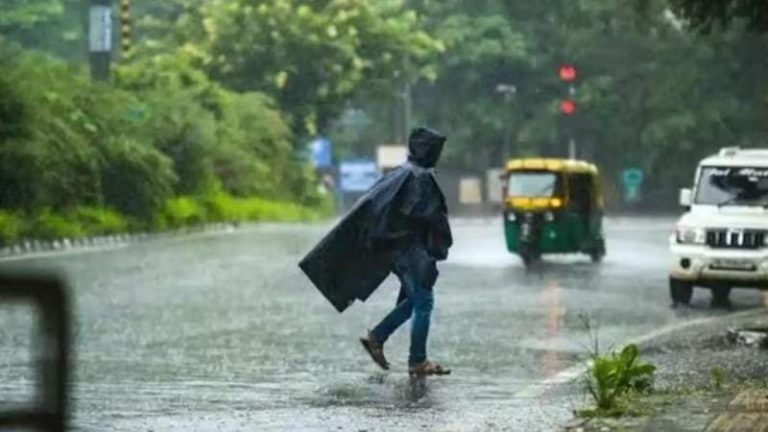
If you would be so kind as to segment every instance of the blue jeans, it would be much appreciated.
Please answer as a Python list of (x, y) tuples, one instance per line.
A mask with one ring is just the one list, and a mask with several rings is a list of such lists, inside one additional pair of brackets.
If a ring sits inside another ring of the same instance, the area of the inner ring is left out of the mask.
[(423, 362), (427, 359), (427, 341), (432, 311), (434, 302), (433, 287), (438, 274), (435, 261), (426, 251), (423, 247), (415, 246), (407, 249), (395, 262), (393, 271), (401, 282), (401, 300), (391, 312), (371, 331), (372, 335), (382, 344), (409, 318), (413, 317), (409, 358), (408, 362), (410, 366)]

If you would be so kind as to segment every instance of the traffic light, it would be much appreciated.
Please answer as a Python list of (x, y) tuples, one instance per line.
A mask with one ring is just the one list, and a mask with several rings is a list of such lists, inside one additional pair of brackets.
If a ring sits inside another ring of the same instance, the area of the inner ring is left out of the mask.
[(576, 68), (573, 65), (567, 64), (559, 66), (558, 73), (560, 80), (566, 83), (571, 83), (576, 80), (577, 74)]
[[(576, 104), (573, 99), (576, 93), (575, 82), (577, 78), (577, 68), (571, 64), (566, 63), (560, 65), (558, 69), (558, 76), (561, 82), (566, 85), (567, 96), (561, 100), (559, 108), (561, 113), (566, 117), (571, 117), (576, 111)], [(574, 160), (577, 156), (577, 152), (574, 125), (572, 120), (568, 120), (565, 125), (569, 131), (568, 148), (568, 157)]]
[(560, 110), (563, 115), (570, 116), (576, 111), (576, 105), (572, 98), (575, 93), (574, 83), (577, 77), (577, 70), (572, 64), (562, 64), (558, 69), (558, 76), (561, 81), (567, 85), (568, 96), (560, 102)]
[(575, 102), (570, 99), (566, 99), (561, 102), (560, 107), (561, 112), (565, 115), (568, 116), (572, 115), (575, 112), (576, 108)]
[(130, 4), (130, 0), (120, 0), (120, 33), (121, 49), (124, 54), (128, 53), (131, 48), (131, 25)]

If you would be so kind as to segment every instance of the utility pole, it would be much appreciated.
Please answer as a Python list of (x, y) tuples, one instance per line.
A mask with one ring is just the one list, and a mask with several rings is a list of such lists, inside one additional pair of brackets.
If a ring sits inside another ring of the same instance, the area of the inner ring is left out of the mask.
[(403, 114), (403, 125), (402, 129), (403, 133), (403, 143), (407, 143), (411, 128), (412, 120), (412, 92), (410, 80), (407, 77), (402, 92)]
[(88, 28), (89, 50), (89, 55), (91, 75), (94, 81), (105, 81), (109, 78), (112, 55), (113, 23), (111, 0), (90, 0)]
[(512, 133), (512, 104), (517, 93), (517, 89), (515, 85), (501, 83), (496, 85), (496, 92), (502, 94), (507, 108), (507, 115), (510, 117), (505, 121), (504, 132), (501, 151), (502, 163), (505, 165), (509, 159)]
[(410, 75), (410, 64), (408, 59), (406, 56), (403, 60), (403, 79), (404, 79), (401, 96), (402, 104), (402, 143), (407, 144), (412, 124), (412, 85)]
[(123, 58), (127, 57), (130, 52), (132, 44), (131, 0), (120, 0), (120, 13), (119, 17), (120, 23), (120, 34), (121, 54)]

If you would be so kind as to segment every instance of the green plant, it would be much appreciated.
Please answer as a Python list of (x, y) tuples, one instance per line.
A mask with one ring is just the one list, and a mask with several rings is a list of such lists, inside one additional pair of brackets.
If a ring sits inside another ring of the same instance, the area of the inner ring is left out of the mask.
[(153, 147), (128, 138), (119, 137), (108, 141), (106, 147), (103, 151), (103, 160), (100, 180), (104, 204), (134, 218), (142, 220), (147, 220), (164, 206), (167, 200), (173, 196), (173, 185), (177, 182), (177, 177), (172, 168), (171, 160)]
[(587, 316), (581, 316), (582, 321), (592, 340), (592, 345), (590, 349), (590, 363), (584, 379), (584, 384), (595, 405), (594, 409), (588, 411), (593, 415), (603, 415), (616, 416), (621, 415), (627, 411), (621, 403), (623, 397), (631, 393), (638, 393), (649, 392), (652, 388), (656, 368), (653, 364), (639, 362), (639, 348), (634, 344), (628, 344), (620, 350), (609, 350), (605, 352), (601, 349), (596, 328)]
[(710, 384), (714, 391), (718, 391), (722, 390), (727, 380), (727, 376), (726, 372), (724, 368), (718, 366), (710, 369), (709, 374), (710, 380)]
[(585, 380), (587, 389), (594, 401), (598, 410), (609, 411), (615, 410), (619, 398), (629, 392), (644, 392), (652, 389), (655, 366), (638, 361), (639, 353), (637, 346), (630, 343), (619, 352), (612, 352), (605, 354), (594, 354)]
[(30, 237), (34, 237), (47, 240), (53, 240), (67, 238), (80, 238), (87, 234), (82, 225), (77, 221), (60, 214), (54, 213), (49, 209), (45, 209), (33, 217), (28, 233)]
[(165, 206), (157, 217), (155, 221), (156, 228), (180, 228), (186, 226), (202, 224), (207, 221), (207, 216), (204, 208), (195, 198), (184, 196), (168, 200)]
[(12, 244), (19, 239), (23, 230), (24, 220), (17, 214), (0, 210), (0, 246)]
[(118, 213), (109, 209), (93, 207), (77, 207), (69, 213), (70, 217), (79, 223), (83, 230), (88, 235), (100, 235), (115, 234), (124, 232), (129, 228), (129, 223), (125, 217)]

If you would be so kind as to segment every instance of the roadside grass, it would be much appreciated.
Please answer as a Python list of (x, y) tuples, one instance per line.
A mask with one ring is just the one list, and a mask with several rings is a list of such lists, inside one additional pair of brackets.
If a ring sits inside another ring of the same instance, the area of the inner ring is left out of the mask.
[(63, 211), (44, 209), (30, 213), (16, 211), (0, 210), (0, 247), (13, 245), (26, 240), (45, 240), (76, 239), (92, 236), (110, 235), (138, 231), (160, 231), (198, 226), (208, 223), (283, 222), (308, 222), (324, 220), (331, 217), (333, 213), (333, 203), (329, 200), (323, 201), (317, 205), (309, 207), (289, 202), (253, 197), (233, 197), (221, 191), (200, 196), (183, 196), (167, 200), (162, 208), (154, 214), (150, 221), (142, 221), (127, 217), (111, 209), (93, 206), (79, 206)]
[(578, 418), (584, 420), (607, 418), (638, 417), (647, 417), (663, 411), (674, 402), (686, 394), (680, 391), (651, 391), (653, 392), (639, 393), (629, 392), (616, 399), (614, 406), (610, 409), (602, 409), (595, 407), (575, 410), (574, 415)]

